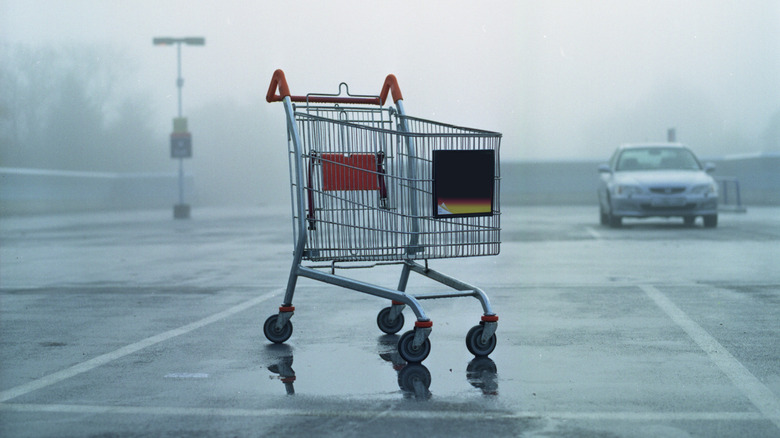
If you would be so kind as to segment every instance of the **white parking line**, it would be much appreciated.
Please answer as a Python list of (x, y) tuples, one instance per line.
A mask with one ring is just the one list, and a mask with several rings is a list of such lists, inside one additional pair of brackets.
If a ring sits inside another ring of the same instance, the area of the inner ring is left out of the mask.
[(601, 240), (602, 239), (602, 235), (593, 228), (591, 227), (585, 227), (585, 229), (593, 238), (597, 240)]
[(80, 374), (143, 349), (178, 336), (185, 334), (228, 317), (261, 303), (281, 293), (285, 289), (280, 289), (246, 301), (223, 311), (186, 325), (142, 340), (60, 371), (51, 374), (22, 385), (0, 392), (0, 403), (4, 402), (39, 389), (43, 388)]
[(565, 420), (610, 421), (766, 421), (765, 416), (756, 412), (640, 412), (601, 411), (585, 412), (549, 411), (478, 411), (466, 412), (459, 409), (430, 411), (430, 410), (373, 410), (283, 409), (278, 408), (258, 409), (221, 408), (166, 407), (73, 405), (55, 404), (30, 404), (0, 403), (0, 411), (15, 412), (65, 413), (78, 414), (106, 414), (226, 417), (299, 417), (303, 416), (335, 418), (368, 419), (379, 417), (402, 419), (465, 419), (473, 420), (522, 419), (543, 418)]
[(660, 308), (698, 344), (701, 349), (705, 351), (710, 358), (730, 379), (734, 384), (752, 403), (764, 416), (780, 428), (780, 401), (774, 393), (770, 390), (718, 342), (715, 338), (690, 318), (657, 288), (651, 285), (638, 285), (656, 304)]

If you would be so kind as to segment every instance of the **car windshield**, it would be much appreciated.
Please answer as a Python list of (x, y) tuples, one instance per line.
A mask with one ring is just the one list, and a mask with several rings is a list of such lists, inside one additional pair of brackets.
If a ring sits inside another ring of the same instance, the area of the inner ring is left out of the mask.
[(701, 168), (697, 160), (689, 150), (682, 148), (633, 148), (624, 150), (620, 155), (616, 165), (616, 170), (621, 171), (671, 170), (700, 170)]

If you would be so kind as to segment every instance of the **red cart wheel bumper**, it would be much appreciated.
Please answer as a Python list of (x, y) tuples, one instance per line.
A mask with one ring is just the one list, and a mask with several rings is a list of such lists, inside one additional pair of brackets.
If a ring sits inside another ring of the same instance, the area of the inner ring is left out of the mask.
[(482, 334), (482, 341), (487, 342), (495, 333), (497, 328), (498, 316), (494, 314), (490, 315), (482, 315), (480, 324), (484, 327)]
[(287, 323), (294, 314), (295, 308), (294, 306), (283, 306), (285, 305), (279, 307), (279, 313), (276, 322), (277, 328), (280, 329)]

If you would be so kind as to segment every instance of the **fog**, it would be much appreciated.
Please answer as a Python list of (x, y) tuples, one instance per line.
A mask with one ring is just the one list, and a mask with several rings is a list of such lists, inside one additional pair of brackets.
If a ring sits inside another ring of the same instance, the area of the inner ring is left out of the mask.
[[(339, 82), (346, 81), (354, 93), (376, 94), (388, 72), (397, 75), (408, 114), (503, 133), (502, 160), (606, 159), (620, 142), (665, 141), (667, 128), (675, 127), (678, 138), (704, 157), (780, 151), (780, 11), (779, 1), (494, 1), (282, 1), (90, 0), (0, 0), (0, 79), (3, 87), (0, 97), (0, 166), (106, 171), (174, 171), (178, 164), (169, 158), (168, 138), (177, 109), (175, 47), (152, 46), (153, 36), (204, 36), (205, 47), (182, 46), (183, 106), (193, 137), (194, 158), (185, 161), (185, 171), (194, 173), (199, 195), (207, 200), (268, 199), (285, 195), (287, 182), (285, 121), (282, 105), (266, 103), (263, 98), (274, 69), (284, 68), (292, 93), (336, 92)], [(86, 136), (84, 125), (99, 127), (99, 132)]]

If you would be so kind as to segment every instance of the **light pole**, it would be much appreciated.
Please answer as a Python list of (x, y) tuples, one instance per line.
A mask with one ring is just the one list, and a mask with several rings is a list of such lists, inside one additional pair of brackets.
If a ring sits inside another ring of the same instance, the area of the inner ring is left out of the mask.
[(176, 45), (177, 51), (177, 77), (178, 99), (178, 117), (174, 119), (174, 130), (170, 137), (171, 141), (171, 158), (179, 158), (179, 175), (178, 179), (179, 187), (179, 199), (178, 204), (174, 205), (174, 218), (179, 219), (190, 218), (190, 206), (184, 203), (184, 192), (183, 159), (192, 157), (192, 150), (191, 135), (187, 128), (187, 120), (183, 117), (182, 102), (182, 89), (184, 81), (181, 72), (181, 44), (197, 46), (205, 46), (205, 38), (201, 37), (187, 37), (183, 38), (161, 37), (154, 37), (153, 44), (158, 46), (163, 45), (165, 46)]

